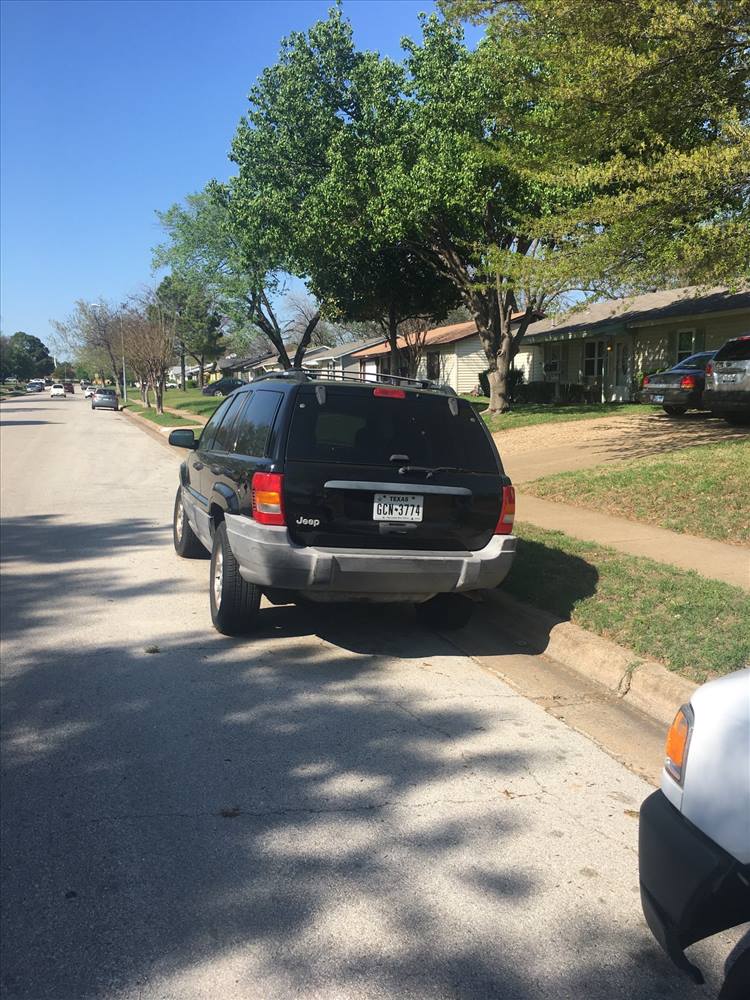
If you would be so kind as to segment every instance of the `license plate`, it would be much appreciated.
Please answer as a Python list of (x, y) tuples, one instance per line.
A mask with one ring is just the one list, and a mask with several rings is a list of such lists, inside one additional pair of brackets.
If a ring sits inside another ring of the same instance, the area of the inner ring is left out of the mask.
[(721, 374), (721, 382), (736, 382), (736, 374)]
[(655, 403), (663, 403), (664, 399), (664, 394), (659, 394), (661, 395), (653, 395), (652, 400)]
[(423, 496), (408, 494), (381, 494), (377, 493), (374, 495), (373, 516), (374, 521), (423, 521)]

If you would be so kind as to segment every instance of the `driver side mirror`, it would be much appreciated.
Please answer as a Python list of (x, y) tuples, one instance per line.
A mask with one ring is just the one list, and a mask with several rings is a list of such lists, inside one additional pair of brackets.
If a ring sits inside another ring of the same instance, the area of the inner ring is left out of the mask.
[(182, 448), (193, 449), (197, 447), (197, 441), (193, 429), (176, 429), (171, 431), (168, 439), (168, 443), (173, 446)]

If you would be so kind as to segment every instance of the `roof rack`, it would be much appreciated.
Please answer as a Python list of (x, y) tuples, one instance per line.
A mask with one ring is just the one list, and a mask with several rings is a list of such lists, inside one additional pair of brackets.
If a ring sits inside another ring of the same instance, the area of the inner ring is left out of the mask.
[(366, 384), (371, 383), (422, 389), (430, 391), (436, 391), (451, 395), (457, 395), (453, 387), (447, 384), (440, 384), (428, 379), (415, 379), (402, 376), (383, 373), (371, 373), (349, 374), (337, 371), (329, 372), (305, 368), (300, 368), (265, 373), (256, 377), (253, 381), (272, 379), (278, 379), (301, 382), (318, 380), (327, 381), (338, 381), (346, 383)]

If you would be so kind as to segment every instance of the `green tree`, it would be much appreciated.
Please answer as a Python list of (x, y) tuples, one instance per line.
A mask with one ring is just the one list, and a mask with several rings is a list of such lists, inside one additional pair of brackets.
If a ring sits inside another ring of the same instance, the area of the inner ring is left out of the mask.
[(283, 41), (278, 61), (263, 72), (250, 93), (250, 109), (239, 125), (232, 147), (232, 158), (240, 169), (229, 185), (238, 230), (248, 235), (254, 245), (263, 240), (284, 270), (302, 277), (329, 319), (379, 322), (391, 342), (392, 370), (398, 371), (396, 344), (400, 323), (417, 318), (441, 319), (457, 302), (456, 288), (402, 242), (373, 241), (367, 225), (365, 193), (376, 179), (375, 163), (360, 157), (362, 135), (393, 127), (391, 110), (403, 87), (403, 72), (395, 62), (355, 50), (350, 26), (338, 7), (306, 33), (295, 32)]
[[(203, 286), (233, 324), (235, 343), (245, 331), (247, 345), (261, 335), (268, 339), (284, 367), (292, 367), (284, 340), (285, 330), (274, 303), (283, 292), (285, 276), (280, 259), (270, 240), (247, 228), (236, 210), (236, 203), (230, 186), (212, 182), (205, 190), (187, 197), (184, 204), (176, 204), (157, 215), (168, 240), (153, 249), (153, 267), (169, 267), (175, 276), (195, 281), (197, 275)], [(319, 313), (311, 318), (306, 347), (319, 318)]]
[(195, 360), (199, 368), (199, 388), (204, 386), (204, 371), (206, 363), (219, 357), (223, 350), (222, 315), (215, 309), (199, 272), (186, 272), (181, 275), (170, 275), (164, 278), (156, 290), (156, 298), (174, 320), (175, 344), (181, 357), (182, 381), (185, 386), (185, 374), (184, 359), (186, 354)]
[(572, 180), (586, 196), (534, 225), (539, 236), (555, 239), (559, 252), (547, 265), (582, 285), (613, 294), (661, 286), (693, 284), (734, 284), (750, 275), (750, 8), (749, 0), (599, 0), (443, 0), (442, 7), (452, 17), (470, 17), (487, 25), (479, 59), (496, 92), (486, 109), (498, 127), (508, 121), (508, 108), (498, 96), (512, 87), (522, 98), (522, 116), (514, 121), (538, 140), (533, 169), (541, 176)]
[(7, 344), (3, 352), (3, 369), (9, 373), (3, 377), (13, 376), (21, 380), (44, 376), (50, 374), (54, 367), (54, 361), (48, 349), (38, 337), (19, 331), (8, 338), (4, 338)]

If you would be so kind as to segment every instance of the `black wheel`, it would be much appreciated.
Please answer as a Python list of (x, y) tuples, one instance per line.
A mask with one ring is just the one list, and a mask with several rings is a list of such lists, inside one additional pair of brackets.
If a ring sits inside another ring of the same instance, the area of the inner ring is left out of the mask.
[(173, 522), (173, 539), (175, 551), (183, 558), (204, 558), (209, 554), (190, 525), (185, 512), (182, 497), (182, 490), (180, 486), (177, 492), (174, 509)]
[(468, 624), (472, 616), (474, 608), (472, 601), (466, 597), (459, 594), (439, 594), (425, 602), (416, 605), (416, 613), (418, 621), (426, 627), (449, 631), (461, 628)]
[(211, 394), (215, 397), (222, 397), (224, 393), (220, 390), (216, 390)]
[(666, 414), (670, 416), (680, 416), (684, 415), (687, 411), (687, 407), (680, 406), (676, 405), (664, 405), (663, 408)]
[(210, 604), (212, 621), (216, 629), (223, 634), (231, 636), (247, 634), (257, 626), (261, 593), (259, 586), (245, 582), (239, 573), (239, 568), (228, 542), (225, 523), (220, 523), (214, 535), (210, 569)]
[(114, 409), (115, 412), (119, 412), (119, 406), (115, 406)]
[(91, 407), (92, 411), (96, 409), (96, 408), (92, 402)]

